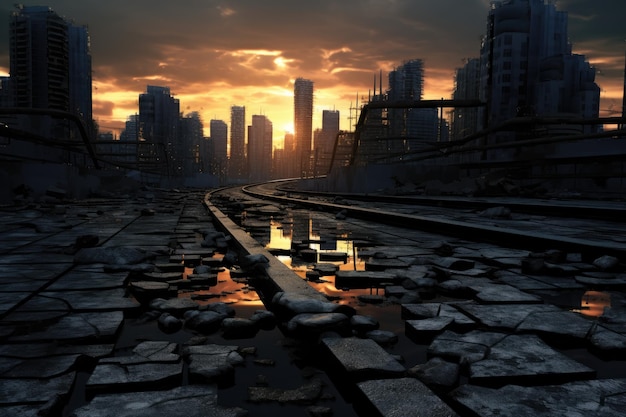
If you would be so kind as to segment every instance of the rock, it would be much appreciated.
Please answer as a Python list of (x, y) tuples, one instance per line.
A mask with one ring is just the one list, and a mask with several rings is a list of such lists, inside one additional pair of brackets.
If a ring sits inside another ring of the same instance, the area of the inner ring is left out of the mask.
[(619, 259), (615, 257), (611, 256), (605, 255), (594, 260), (592, 264), (602, 271), (614, 270), (619, 264)]
[(410, 338), (417, 343), (422, 343), (431, 341), (434, 337), (448, 327), (455, 320), (451, 317), (437, 316), (437, 317), (415, 320), (405, 320), (405, 334)]
[(316, 282), (320, 280), (320, 274), (318, 271), (314, 270), (307, 270), (305, 276), (308, 281), (311, 281)]
[(492, 207), (482, 211), (478, 213), (478, 216), (493, 219), (511, 219), (511, 210), (506, 207), (498, 206), (500, 207)]
[(620, 417), (624, 415), (624, 406), (626, 402), (626, 381), (622, 379), (600, 379), (591, 381), (571, 382), (556, 386), (552, 385), (533, 387), (525, 387), (510, 385), (495, 389), (471, 385), (462, 386), (451, 393), (452, 400), (468, 409), (470, 413), (486, 417), (540, 417), (563, 416), (584, 416), (592, 414), (600, 415), (604, 417)]
[(159, 328), (166, 333), (172, 333), (176, 332), (182, 328), (183, 322), (179, 319), (175, 317), (168, 313), (164, 313), (159, 316), (158, 321)]
[(335, 275), (338, 269), (338, 266), (334, 264), (330, 263), (318, 263), (314, 265), (313, 270), (319, 272), (317, 273), (321, 276), (330, 276)]
[(225, 318), (220, 325), (223, 333), (223, 337), (229, 339), (252, 338), (258, 333), (259, 329), (258, 323), (252, 320), (243, 318)]
[(349, 378), (356, 380), (362, 380), (376, 378), (400, 377), (405, 374), (405, 370), (404, 366), (388, 353), (379, 345), (371, 339), (326, 337), (322, 339), (322, 344), (329, 352)]
[(389, 346), (395, 344), (398, 340), (398, 336), (394, 333), (389, 331), (379, 330), (374, 330), (368, 331), (365, 335), (366, 338), (373, 340), (378, 344), (382, 346)]
[(185, 314), (185, 326), (190, 329), (206, 334), (212, 333), (216, 331), (220, 328), (222, 320), (226, 319), (226, 316), (214, 311), (192, 311)]
[(552, 349), (536, 336), (532, 335), (509, 335), (493, 345), (484, 359), (470, 364), (470, 383), (480, 385), (496, 385), (515, 384), (515, 385), (560, 383), (574, 379), (586, 379), (595, 377), (595, 371)]
[(273, 312), (265, 310), (258, 310), (249, 318), (254, 322), (256, 322), (260, 329), (266, 330), (270, 330), (274, 328), (277, 320), (275, 315)]
[(178, 317), (182, 317), (185, 312), (190, 310), (194, 310), (199, 308), (199, 304), (192, 300), (187, 298), (175, 298), (167, 300), (160, 298), (156, 298), (150, 302), (150, 308), (160, 311), (169, 313), (174, 315)]
[(278, 402), (282, 404), (310, 404), (314, 403), (322, 396), (323, 384), (321, 380), (315, 379), (309, 383), (295, 389), (281, 389), (262, 386), (248, 387), (248, 400), (254, 403), (267, 402)]
[(429, 356), (437, 356), (446, 359), (450, 359), (462, 365), (479, 361), (484, 359), (488, 353), (491, 347), (504, 338), (506, 334), (491, 332), (471, 331), (467, 333), (460, 334), (450, 331), (445, 331), (444, 333), (436, 337), (430, 345), (428, 349)]
[(221, 302), (217, 302), (209, 304), (207, 306), (208, 311), (213, 311), (218, 313), (224, 316), (225, 317), (231, 317), (235, 316), (236, 313), (233, 307), (225, 303)]
[(357, 335), (361, 335), (365, 333), (379, 328), (379, 322), (373, 318), (368, 316), (359, 315), (355, 315), (350, 318), (350, 324), (353, 330)]
[(459, 364), (446, 361), (440, 358), (436, 357), (431, 359), (425, 364), (415, 366), (409, 370), (409, 375), (413, 375), (428, 386), (441, 387), (449, 389), (456, 385), (459, 382), (460, 368)]
[(184, 355), (188, 357), (189, 361), (189, 372), (190, 380), (201, 383), (207, 383), (224, 382), (232, 380), (234, 372), (234, 366), (243, 364), (244, 360), (238, 352), (236, 346), (212, 345), (200, 345), (198, 346), (189, 346), (184, 349)]
[(287, 324), (287, 328), (290, 332), (294, 332), (305, 335), (317, 335), (329, 330), (335, 330), (341, 332), (345, 332), (349, 326), (349, 318), (345, 314), (339, 313), (300, 313), (291, 318)]
[(443, 257), (441, 258), (436, 258), (432, 260), (432, 263), (437, 266), (448, 270), (459, 271), (466, 271), (475, 268), (475, 262), (469, 260), (461, 259), (453, 257)]
[(365, 415), (416, 417), (426, 416), (435, 417), (457, 417), (457, 414), (436, 395), (421, 382), (414, 378), (399, 378), (395, 379), (386, 379), (372, 380), (358, 383), (358, 388), (367, 399), (366, 403), (374, 408), (366, 409)]
[(208, 416), (231, 417), (240, 417), (248, 413), (244, 409), (238, 408), (227, 408), (217, 404), (217, 386), (205, 385), (186, 385), (169, 390), (151, 391), (138, 391), (130, 393), (103, 395), (96, 396), (91, 402), (76, 409), (73, 413), (76, 417), (143, 417), (166, 416), (176, 416), (184, 413), (185, 417), (204, 417)]
[(353, 308), (345, 305), (339, 305), (334, 303), (312, 298), (295, 293), (277, 292), (272, 299), (272, 304), (282, 312), (289, 317), (299, 314), (306, 313), (325, 313), (340, 312), (349, 316), (356, 314)]

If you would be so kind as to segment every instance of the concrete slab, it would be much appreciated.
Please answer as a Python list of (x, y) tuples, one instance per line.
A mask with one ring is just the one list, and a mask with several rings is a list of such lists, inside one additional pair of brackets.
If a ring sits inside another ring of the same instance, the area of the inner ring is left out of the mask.
[[(420, 381), (414, 378), (400, 378), (396, 379), (373, 380), (357, 383), (359, 389), (380, 416), (422, 417), (426, 416), (433, 417), (453, 417), (458, 415), (436, 395)], [(371, 409), (366, 415), (370, 415)]]
[(321, 343), (338, 363), (341, 368), (347, 373), (348, 377), (357, 380), (361, 380), (372, 378), (399, 377), (404, 375), (406, 370), (405, 367), (373, 340), (369, 339), (352, 338), (334, 338), (328, 337), (322, 339)]

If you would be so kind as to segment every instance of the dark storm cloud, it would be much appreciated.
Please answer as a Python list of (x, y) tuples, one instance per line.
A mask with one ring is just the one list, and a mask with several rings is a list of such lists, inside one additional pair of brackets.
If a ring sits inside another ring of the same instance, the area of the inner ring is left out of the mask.
[[(264, 94), (281, 94), (277, 89), (290, 90), (295, 77), (301, 76), (315, 80), (316, 89), (333, 88), (344, 98), (357, 92), (365, 93), (373, 86), (373, 78), (382, 68), (385, 78), (388, 71), (409, 59), (420, 58), (425, 61), (426, 91), (437, 89), (434, 94), (448, 95), (453, 85), (453, 70), (462, 65), (462, 59), (478, 56), (490, 2), (486, 0), (328, 0), (306, 1), (284, 0), (186, 0), (179, 2), (168, 0), (49, 0), (45, 3), (61, 15), (89, 27), (94, 70), (94, 82), (103, 90), (142, 92), (147, 84), (166, 85), (180, 95), (206, 94), (201, 105), (208, 107), (220, 101), (217, 90), (228, 90), (234, 103)], [(559, 10), (567, 10), (569, 15), (569, 34), (575, 52), (584, 53), (599, 70), (598, 82), (613, 86), (620, 83), (625, 35), (621, 21), (626, 14), (626, 2), (622, 0), (561, 0), (556, 3)], [(0, 34), (8, 32), (8, 16), (14, 8), (5, 1), (0, 7)], [(0, 36), (0, 68), (8, 69), (8, 36)], [(111, 103), (117, 100), (100, 98), (97, 91), (94, 98), (103, 112), (112, 112)], [(243, 87), (257, 89), (248, 95), (237, 89)], [(129, 108), (135, 104), (127, 98)]]

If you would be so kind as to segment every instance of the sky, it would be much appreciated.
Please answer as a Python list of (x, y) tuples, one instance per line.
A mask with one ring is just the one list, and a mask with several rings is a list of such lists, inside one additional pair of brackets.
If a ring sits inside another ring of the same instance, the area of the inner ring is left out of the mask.
[[(246, 123), (250, 123), (253, 114), (263, 114), (272, 121), (275, 139), (281, 140), (285, 132), (293, 130), (293, 82), (301, 76), (314, 82), (314, 128), (320, 128), (322, 110), (340, 110), (340, 129), (351, 130), (356, 107), (379, 83), (380, 70), (383, 75), (383, 89), (387, 89), (387, 73), (406, 61), (418, 58), (424, 60), (425, 74), (424, 99), (451, 98), (455, 69), (462, 66), (464, 59), (478, 57), (490, 4), (488, 0), (108, 0), (23, 1), (23, 5), (45, 5), (76, 24), (87, 26), (90, 34), (93, 71), (93, 112), (101, 130), (119, 132), (128, 116), (138, 112), (138, 96), (150, 85), (167, 86), (179, 101), (183, 113), (200, 112), (207, 137), (210, 119), (220, 119), (230, 123), (230, 106), (246, 106)], [(575, 54), (583, 54), (597, 70), (596, 81), (602, 89), (601, 115), (608, 116), (621, 109), (626, 42), (626, 0), (557, 0), (557, 9), (567, 11), (569, 18), (569, 37)], [(15, 10), (14, 1), (0, 0), (0, 75), (9, 73), (8, 29), (10, 13)]]

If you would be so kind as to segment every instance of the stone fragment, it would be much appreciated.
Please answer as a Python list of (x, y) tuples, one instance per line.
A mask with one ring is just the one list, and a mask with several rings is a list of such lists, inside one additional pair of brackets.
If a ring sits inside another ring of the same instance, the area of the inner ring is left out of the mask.
[(257, 322), (249, 319), (241, 318), (229, 318), (224, 319), (221, 323), (222, 334), (224, 338), (231, 339), (252, 338), (259, 332), (259, 326)]
[(160, 329), (166, 333), (172, 333), (176, 332), (182, 328), (183, 324), (182, 320), (174, 316), (169, 313), (165, 312), (160, 315), (158, 319), (158, 324)]
[(169, 390), (151, 391), (140, 391), (129, 393), (102, 395), (96, 396), (90, 403), (75, 410), (73, 414), (77, 417), (138, 417), (175, 416), (183, 414), (187, 417), (204, 417), (208, 416), (225, 417), (242, 417), (248, 413), (242, 408), (227, 408), (217, 404), (217, 385), (186, 385)]
[(470, 364), (470, 383), (481, 385), (499, 385), (512, 384), (521, 385), (551, 383), (559, 383), (579, 379), (593, 378), (595, 374), (594, 370), (577, 362), (554, 350), (547, 345), (536, 336), (532, 335), (510, 335), (493, 345), (484, 359)]
[(149, 306), (153, 309), (163, 312), (169, 313), (178, 317), (182, 317), (186, 311), (194, 310), (199, 308), (199, 304), (192, 300), (188, 298), (173, 298), (168, 300), (160, 298), (156, 298), (151, 301)]
[(526, 332), (530, 331), (542, 334), (545, 337), (549, 338), (554, 341), (564, 343), (565, 336), (571, 340), (585, 341), (594, 323), (570, 311), (548, 311), (546, 312), (537, 312), (528, 316), (516, 329), (520, 332)]
[(430, 359), (427, 363), (415, 366), (408, 371), (409, 375), (413, 375), (428, 386), (438, 387), (451, 388), (458, 383), (460, 374), (460, 364), (449, 362), (437, 357), (435, 357)]
[(438, 356), (444, 359), (449, 359), (462, 365), (473, 363), (484, 359), (488, 353), (490, 348), (504, 338), (505, 334), (491, 332), (471, 331), (467, 333), (460, 334), (450, 331), (446, 331), (435, 338), (428, 348), (428, 354), (431, 356)]
[(323, 383), (320, 379), (315, 379), (309, 383), (295, 389), (282, 389), (263, 386), (254, 386), (248, 388), (248, 400), (254, 403), (269, 402), (278, 402), (282, 404), (313, 404), (321, 397), (323, 390)]
[(619, 259), (613, 256), (605, 255), (594, 260), (593, 263), (594, 266), (603, 271), (607, 271), (615, 269), (619, 264)]
[(261, 329), (266, 330), (270, 330), (274, 328), (277, 320), (275, 315), (273, 312), (266, 310), (256, 310), (250, 318), (250, 320), (256, 322)]
[(272, 304), (288, 316), (304, 313), (324, 313), (339, 312), (346, 313), (350, 316), (354, 314), (354, 310), (347, 306), (343, 306), (330, 302), (328, 302), (295, 293), (277, 292), (272, 299)]
[(185, 314), (185, 326), (190, 329), (206, 334), (212, 333), (216, 331), (220, 328), (222, 320), (226, 319), (226, 316), (214, 311), (191, 311)]
[(184, 354), (189, 358), (189, 375), (191, 380), (200, 383), (216, 383), (228, 381), (233, 377), (235, 366), (242, 364), (244, 360), (238, 352), (238, 346), (210, 345), (199, 345), (197, 346), (189, 346), (184, 349)]
[(473, 269), (475, 265), (475, 262), (469, 260), (461, 259), (453, 257), (442, 257), (433, 259), (432, 263), (437, 266), (446, 269), (456, 271), (465, 271)]
[(350, 318), (350, 324), (353, 330), (357, 334), (362, 334), (369, 331), (379, 329), (379, 322), (375, 319), (371, 317), (367, 316), (359, 315), (355, 315)]
[(350, 379), (361, 380), (374, 378), (399, 377), (405, 375), (405, 367), (374, 341), (370, 339), (351, 338), (334, 338), (326, 337), (322, 339), (322, 344), (337, 362)]
[(372, 330), (365, 333), (365, 337), (369, 339), (373, 340), (378, 344), (382, 346), (387, 346), (395, 344), (398, 340), (398, 336), (394, 333), (390, 331), (386, 331), (377, 329), (376, 330)]
[(451, 398), (474, 414), (486, 417), (541, 417), (564, 416), (584, 416), (592, 414), (600, 415), (604, 417), (619, 417), (623, 416), (626, 399), (626, 380), (622, 379), (598, 379), (600, 380), (572, 382), (559, 385), (551, 385), (535, 387), (525, 387), (513, 385), (509, 385), (496, 389), (470, 385), (461, 386), (451, 393)]
[(410, 338), (417, 343), (422, 343), (431, 341), (434, 337), (448, 327), (454, 320), (452, 317), (438, 316), (437, 317), (415, 320), (405, 320), (405, 334)]
[[(399, 378), (395, 379), (386, 379), (372, 380), (358, 383), (358, 388), (366, 398), (369, 404), (371, 404), (378, 415), (387, 416), (420, 417), (424, 416), (437, 417), (455, 417), (458, 415), (436, 395), (421, 382), (414, 378)], [(371, 413), (370, 409), (367, 414)]]
[(334, 330), (342, 332), (345, 332), (349, 326), (349, 317), (341, 313), (300, 313), (291, 318), (287, 324), (287, 329), (291, 332), (306, 335), (316, 335), (329, 330)]
[(2, 379), (2, 388), (0, 391), (0, 404), (2, 407), (10, 405), (27, 404), (44, 404), (55, 399), (58, 396), (68, 396), (75, 378), (75, 373), (71, 372), (60, 376), (56, 378), (44, 379), (37, 378), (29, 379)]

